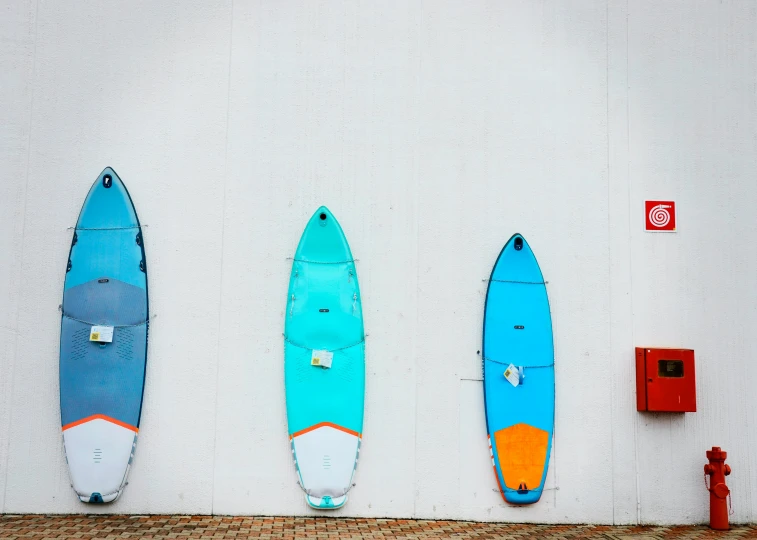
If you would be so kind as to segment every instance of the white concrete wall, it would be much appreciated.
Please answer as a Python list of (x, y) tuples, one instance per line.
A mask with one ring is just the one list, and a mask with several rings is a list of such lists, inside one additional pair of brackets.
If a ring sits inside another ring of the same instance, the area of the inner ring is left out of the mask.
[[(757, 220), (757, 2), (737, 1), (420, 2), (82, 2), (1, 0), (0, 5), (0, 347), (0, 511), (9, 512), (308, 514), (290, 462), (284, 411), (282, 334), (289, 261), (308, 216), (322, 203), (329, 206), (343, 225), (359, 263), (367, 331), (367, 392), (364, 450), (350, 502), (338, 515), (558, 522), (706, 522), (708, 497), (701, 474), (707, 447), (721, 444), (729, 453), (734, 521), (757, 521), (757, 349), (753, 330), (757, 323)], [(70, 488), (61, 445), (57, 374), (60, 301), (70, 232), (87, 189), (105, 165), (113, 166), (127, 183), (144, 223), (153, 313), (145, 402), (137, 456), (124, 497), (111, 506), (79, 504)], [(539, 504), (520, 509), (502, 504), (489, 464), (480, 378), (480, 342), (485, 280), (503, 243), (516, 231), (528, 237), (548, 281), (555, 331), (557, 383), (556, 441), (546, 492)], [(693, 347), (697, 354), (699, 412), (683, 415), (636, 413), (632, 355), (634, 345)], [(643, 232), (643, 199), (672, 198), (679, 204), (679, 232), (655, 235)]]

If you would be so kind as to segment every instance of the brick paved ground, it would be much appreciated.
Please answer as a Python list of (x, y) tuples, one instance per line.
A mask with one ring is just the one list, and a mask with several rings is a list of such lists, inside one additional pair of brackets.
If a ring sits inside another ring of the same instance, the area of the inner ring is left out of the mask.
[(91, 538), (104, 539), (145, 538), (160, 539), (177, 538), (181, 539), (282, 538), (546, 538), (554, 539), (585, 538), (623, 539), (702, 538), (757, 538), (757, 525), (736, 527), (727, 533), (718, 533), (705, 527), (623, 527), (576, 525), (541, 525), (505, 524), (395, 519), (290, 518), (276, 517), (165, 516), (76, 516), (0, 515), (0, 539), (84, 539)]

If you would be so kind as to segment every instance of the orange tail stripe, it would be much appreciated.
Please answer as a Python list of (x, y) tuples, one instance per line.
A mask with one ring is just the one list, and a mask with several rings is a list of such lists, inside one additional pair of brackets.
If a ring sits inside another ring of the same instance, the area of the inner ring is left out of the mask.
[(138, 433), (138, 428), (120, 421), (108, 416), (104, 415), (97, 414), (76, 421), (63, 426), (61, 431), (66, 431), (66, 430), (85, 423), (98, 419), (104, 420), (117, 425)]
[(322, 427), (330, 427), (344, 432), (360, 438), (361, 434), (355, 431), (349, 429), (330, 422), (322, 422), (309, 427), (290, 435), (290, 440), (294, 438), (307, 433), (315, 430)]

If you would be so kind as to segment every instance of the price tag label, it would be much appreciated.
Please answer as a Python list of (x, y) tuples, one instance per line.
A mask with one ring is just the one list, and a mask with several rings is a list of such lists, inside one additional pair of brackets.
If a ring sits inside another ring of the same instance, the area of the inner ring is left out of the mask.
[(92, 326), (89, 340), (94, 342), (107, 343), (112, 343), (114, 327), (110, 326)]
[(330, 368), (332, 363), (333, 353), (325, 350), (313, 350), (311, 358), (311, 365), (320, 367), (325, 368)]
[(507, 368), (504, 373), (505, 378), (515, 387), (519, 386), (520, 380), (520, 373), (517, 367), (512, 364), (510, 364)]

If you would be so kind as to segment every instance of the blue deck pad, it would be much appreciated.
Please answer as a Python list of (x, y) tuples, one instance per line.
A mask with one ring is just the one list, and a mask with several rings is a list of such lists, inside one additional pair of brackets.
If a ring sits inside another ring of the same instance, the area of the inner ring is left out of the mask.
[[(505, 501), (516, 504), (528, 504), (538, 501), (544, 488), (552, 442), (555, 403), (554, 354), (551, 318), (545, 283), (535, 256), (522, 236), (516, 234), (505, 245), (493, 269), (488, 287), (483, 328), (484, 386), (487, 427), (494, 457), (494, 466)], [(494, 433), (517, 424), (526, 424), (547, 432), (549, 439), (539, 486), (529, 486), (527, 491), (508, 488), (500, 464), (505, 450), (497, 448)], [(523, 368), (524, 379), (515, 388), (503, 375), (510, 364)]]
[(134, 427), (139, 427), (139, 421), (145, 371), (146, 337), (147, 325), (114, 329), (113, 343), (101, 344), (89, 341), (90, 325), (64, 318), (62, 325), (60, 372), (61, 422), (63, 426), (94, 415), (104, 415)]
[(99, 278), (70, 288), (65, 291), (63, 305), (63, 312), (67, 317), (100, 325), (132, 325), (143, 324), (147, 319), (147, 307), (145, 289), (111, 278)]

